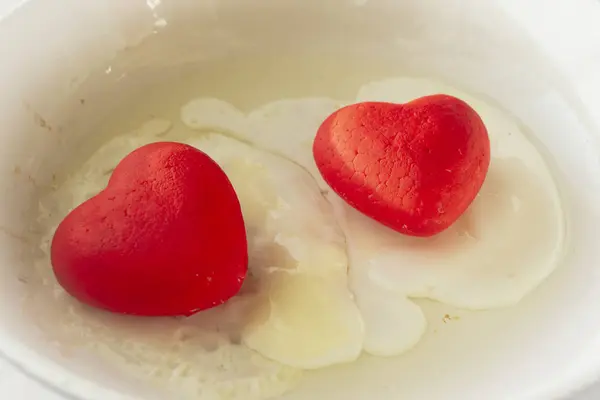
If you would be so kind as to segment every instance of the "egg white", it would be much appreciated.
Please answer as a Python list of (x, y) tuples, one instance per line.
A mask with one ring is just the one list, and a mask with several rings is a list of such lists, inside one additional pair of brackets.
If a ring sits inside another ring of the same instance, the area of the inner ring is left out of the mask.
[[(372, 220), (350, 207), (328, 188), (318, 172), (312, 156), (312, 141), (321, 122), (343, 104), (335, 100), (321, 98), (289, 99), (273, 102), (249, 113), (244, 129), (236, 132), (235, 136), (256, 146), (284, 156), (305, 168), (313, 177), (333, 207), (336, 218), (346, 236), (349, 261), (349, 284), (365, 323), (364, 350), (372, 354), (387, 356), (399, 354), (413, 347), (425, 332), (426, 320), (420, 308), (410, 299), (427, 298), (463, 309), (482, 310), (514, 305), (534, 289), (557, 267), (564, 241), (565, 222), (556, 185), (543, 158), (518, 125), (496, 108), (455, 89), (429, 80), (408, 78), (386, 80), (367, 84), (360, 89), (356, 101), (383, 101), (401, 103), (426, 95), (440, 93), (450, 94), (465, 100), (480, 114), (488, 129), (491, 143), (492, 161), (484, 186), (469, 210), (450, 229), (432, 238), (414, 238), (401, 235)], [(233, 118), (223, 117), (224, 130)], [(184, 123), (192, 117), (182, 113)], [(236, 119), (242, 114), (235, 110)]]
[[(240, 141), (215, 133), (196, 134), (168, 120), (150, 120), (137, 130), (112, 138), (100, 148), (74, 173), (40, 202), (40, 224), (50, 228), (42, 244), (43, 257), (37, 266), (46, 283), (53, 286), (54, 298), (45, 300), (61, 303), (65, 312), (39, 324), (52, 329), (61, 326), (56, 335), (82, 335), (86, 344), (102, 343), (102, 348), (96, 350), (128, 371), (147, 376), (169, 377), (170, 381), (194, 389), (201, 386), (203, 396), (249, 399), (269, 397), (281, 394), (298, 380), (301, 370), (318, 368), (353, 361), (361, 354), (364, 337), (364, 323), (348, 286), (348, 264), (344, 236), (327, 201), (312, 177), (300, 166), (284, 158), (252, 147)], [(234, 186), (242, 207), (249, 243), (250, 272), (240, 294), (222, 306), (202, 312), (185, 319), (139, 319), (111, 314), (87, 308), (65, 294), (55, 281), (48, 264), (49, 244), (55, 227), (68, 212), (103, 189), (118, 162), (130, 152), (149, 142), (181, 140), (205, 152), (222, 166)], [(221, 104), (214, 100), (208, 107)]]

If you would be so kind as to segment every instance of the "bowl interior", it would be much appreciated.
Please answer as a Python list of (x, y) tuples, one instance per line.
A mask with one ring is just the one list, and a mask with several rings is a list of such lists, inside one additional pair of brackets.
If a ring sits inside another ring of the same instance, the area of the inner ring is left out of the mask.
[[(432, 302), (422, 302), (430, 322), (428, 335), (414, 350), (401, 357), (387, 359), (364, 357), (358, 362), (308, 374), (298, 388), (284, 399), (331, 398), (364, 400), (369, 398), (438, 399), (455, 398), (467, 399), (544, 398), (561, 395), (594, 377), (600, 363), (600, 314), (591, 311), (600, 301), (600, 275), (596, 266), (600, 253), (595, 237), (600, 219), (600, 168), (597, 143), (600, 123), (600, 56), (599, 4), (580, 0), (540, 13), (545, 1), (515, 1), (440, 0), (408, 1), (330, 0), (322, 2), (260, 0), (250, 1), (224, 0), (181, 1), (51, 0), (28, 2), (0, 24), (1, 35), (20, 39), (0, 42), (0, 74), (5, 78), (0, 103), (0, 190), (0, 312), (4, 319), (0, 332), (0, 350), (32, 374), (81, 398), (109, 400), (113, 398), (168, 398), (167, 391), (148, 390), (142, 379), (126, 376), (95, 355), (71, 346), (78, 338), (53, 334), (52, 324), (61, 324), (64, 304), (53, 301), (52, 293), (45, 293), (38, 263), (41, 228), (37, 220), (39, 198), (111, 135), (133, 128), (154, 113), (176, 119), (178, 107), (194, 96), (216, 95), (246, 110), (281, 97), (317, 96), (350, 99), (361, 83), (384, 77), (425, 76), (442, 80), (491, 101), (516, 117), (548, 160), (560, 184), (568, 220), (569, 241), (562, 266), (516, 308), (466, 314)], [(447, 325), (442, 319), (449, 312), (461, 313), (461, 320)]]

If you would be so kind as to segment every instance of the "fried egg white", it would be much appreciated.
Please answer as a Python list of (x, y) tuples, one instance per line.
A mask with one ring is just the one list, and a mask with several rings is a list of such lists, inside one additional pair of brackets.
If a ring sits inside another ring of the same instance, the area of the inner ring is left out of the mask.
[[(44, 284), (52, 287), (52, 298), (28, 302), (30, 306), (50, 301), (57, 305), (55, 313), (41, 315), (39, 322), (48, 332), (64, 338), (63, 342), (81, 343), (91, 347), (129, 372), (164, 379), (190, 393), (199, 393), (205, 398), (250, 399), (271, 397), (282, 393), (297, 382), (302, 370), (319, 368), (355, 360), (361, 354), (364, 340), (364, 323), (348, 286), (348, 263), (344, 236), (327, 201), (311, 175), (298, 165), (284, 158), (216, 133), (197, 134), (168, 120), (150, 120), (138, 129), (108, 141), (91, 156), (86, 163), (40, 202), (40, 225), (50, 227), (42, 244), (44, 254), (37, 267)], [(57, 284), (48, 265), (50, 240), (55, 227), (68, 212), (103, 189), (118, 162), (130, 152), (145, 144), (166, 140), (180, 140), (200, 149), (220, 164), (233, 184), (241, 204), (249, 242), (249, 275), (240, 294), (222, 306), (185, 318), (147, 319), (121, 316), (85, 307), (67, 295)], [(49, 291), (40, 289), (39, 296)]]
[[(494, 107), (455, 89), (429, 80), (402, 78), (369, 83), (360, 89), (356, 101), (383, 101), (401, 103), (426, 95), (440, 93), (450, 94), (467, 101), (482, 117), (490, 135), (492, 159), (488, 175), (480, 193), (469, 209), (450, 229), (432, 238), (414, 238), (401, 235), (372, 220), (350, 207), (327, 187), (317, 170), (312, 155), (312, 141), (321, 122), (344, 103), (326, 98), (285, 99), (268, 104), (247, 114), (245, 123), (240, 123), (243, 114), (229, 105), (220, 107), (232, 111), (232, 117), (222, 114), (223, 132), (232, 132), (231, 120), (244, 127), (231, 134), (241, 140), (283, 156), (304, 167), (313, 177), (333, 207), (336, 218), (346, 237), (349, 262), (349, 284), (365, 323), (364, 350), (374, 355), (389, 356), (399, 354), (413, 347), (425, 332), (426, 320), (419, 306), (411, 300), (419, 298), (433, 299), (462, 309), (483, 310), (514, 305), (539, 285), (558, 266), (565, 234), (565, 220), (556, 185), (545, 161), (517, 124)], [(195, 130), (199, 125), (188, 124), (190, 120), (201, 121), (201, 114), (188, 105), (182, 111), (182, 121)], [(209, 99), (196, 99), (191, 104), (215, 102)], [(217, 128), (219, 124), (212, 118), (210, 127)]]

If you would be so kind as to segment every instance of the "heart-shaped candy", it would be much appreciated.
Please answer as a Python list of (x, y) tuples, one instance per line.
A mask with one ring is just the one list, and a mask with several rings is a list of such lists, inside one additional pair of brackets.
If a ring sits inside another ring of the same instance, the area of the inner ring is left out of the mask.
[(461, 100), (447, 95), (431, 95), (403, 104), (375, 102), (359, 103), (342, 108), (328, 117), (319, 128), (313, 146), (313, 153), (318, 169), (329, 186), (350, 205), (364, 214), (401, 233), (414, 236), (432, 236), (445, 230), (464, 213), (479, 191), (484, 181), (490, 162), (490, 145), (487, 130), (481, 118), (470, 106)]
[(186, 315), (221, 304), (238, 292), (246, 275), (248, 260), (246, 234), (240, 205), (233, 187), (222, 169), (207, 155), (193, 147), (184, 144), (164, 142), (146, 145), (132, 152), (120, 162), (114, 171), (105, 190), (76, 208), (63, 220), (56, 230), (51, 246), (51, 260), (56, 278), (66, 291), (82, 302), (114, 312), (147, 316), (163, 316)]

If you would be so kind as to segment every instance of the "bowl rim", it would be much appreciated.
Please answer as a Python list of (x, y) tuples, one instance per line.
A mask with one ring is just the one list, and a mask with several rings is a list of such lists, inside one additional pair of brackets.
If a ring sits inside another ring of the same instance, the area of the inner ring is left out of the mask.
[(102, 386), (88, 379), (77, 375), (66, 368), (40, 355), (26, 346), (3, 335), (0, 339), (0, 357), (8, 361), (9, 365), (29, 378), (62, 397), (75, 400), (140, 400), (140, 398), (130, 396)]

